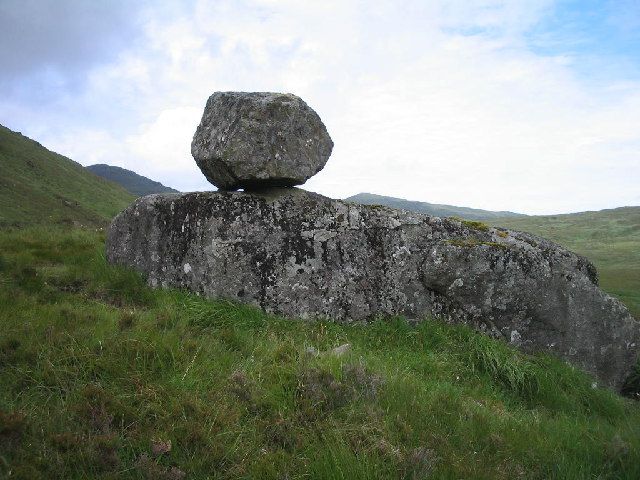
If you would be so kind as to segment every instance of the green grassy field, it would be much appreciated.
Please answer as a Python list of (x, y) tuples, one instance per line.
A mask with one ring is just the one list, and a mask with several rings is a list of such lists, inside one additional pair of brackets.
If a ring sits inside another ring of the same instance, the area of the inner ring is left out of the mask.
[[(175, 291), (152, 291), (135, 272), (105, 265), (103, 233), (93, 229), (28, 228), (0, 231), (0, 477), (11, 478), (285, 479), (443, 478), (448, 479), (640, 479), (640, 403), (592, 387), (589, 377), (547, 356), (527, 356), (467, 329), (429, 320), (414, 328), (397, 318), (366, 326), (278, 319), (251, 309)], [(347, 342), (352, 349), (342, 356), (309, 353), (310, 347), (324, 353)]]
[(36, 142), (0, 125), (0, 227), (13, 225), (54, 224), (104, 225), (136, 198), (121, 187), (96, 176), (74, 161), (46, 149)]
[(600, 285), (606, 291), (622, 300), (636, 317), (640, 319), (640, 207), (624, 207), (616, 209), (561, 215), (501, 219), (490, 221), (496, 225), (518, 230), (530, 232), (550, 239), (590, 259), (597, 267), (600, 277)]

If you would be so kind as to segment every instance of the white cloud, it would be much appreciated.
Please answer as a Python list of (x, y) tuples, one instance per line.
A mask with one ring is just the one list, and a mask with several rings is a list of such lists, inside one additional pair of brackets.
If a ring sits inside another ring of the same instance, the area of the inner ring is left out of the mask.
[(139, 159), (139, 165), (128, 165), (128, 167), (143, 175), (152, 177), (168, 184), (174, 185), (182, 190), (191, 190), (201, 184), (201, 174), (194, 162), (190, 152), (191, 139), (202, 114), (202, 109), (194, 107), (181, 107), (162, 111), (153, 123), (142, 126), (140, 132), (127, 138), (126, 143), (132, 153), (131, 158)]
[[(326, 168), (304, 186), (336, 198), (364, 191), (438, 203), (542, 213), (595, 209), (637, 203), (640, 178), (640, 84), (632, 79), (614, 79), (610, 84), (595, 86), (574, 71), (576, 59), (566, 55), (542, 56), (529, 50), (525, 33), (553, 6), (551, 1), (345, 1), (308, 2), (263, 0), (240, 2), (198, 0), (191, 9), (185, 8), (170, 16), (147, 16), (144, 42), (138, 42), (119, 54), (117, 62), (92, 69), (87, 88), (63, 109), (74, 121), (63, 121), (66, 131), (49, 129), (41, 139), (84, 164), (100, 162), (122, 165), (181, 189), (209, 188), (189, 155), (189, 145), (208, 95), (217, 90), (290, 91), (303, 97), (323, 118), (336, 144)], [(97, 114), (89, 127), (74, 117), (89, 110)], [(55, 120), (55, 113), (48, 113), (43, 121)]]

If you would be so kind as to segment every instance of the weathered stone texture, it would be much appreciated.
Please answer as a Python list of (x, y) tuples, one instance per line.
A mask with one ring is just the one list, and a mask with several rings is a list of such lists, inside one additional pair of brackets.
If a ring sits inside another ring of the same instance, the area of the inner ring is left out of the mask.
[(272, 313), (305, 318), (327, 317), (344, 321), (372, 319), (377, 316), (402, 315), (418, 321), (431, 313), (455, 322), (463, 322), (528, 351), (547, 350), (592, 373), (605, 384), (619, 389), (636, 360), (640, 338), (640, 323), (630, 315), (623, 305), (597, 288), (595, 269), (587, 260), (541, 238), (518, 232), (492, 229), (476, 229), (458, 221), (380, 207), (351, 204), (295, 189), (280, 189), (261, 193), (221, 192), (152, 195), (139, 199), (114, 220), (107, 238), (107, 255), (109, 262), (131, 266), (147, 275), (150, 285), (186, 288), (212, 298), (224, 298), (258, 306)]
[(194, 136), (191, 149), (193, 157), (207, 179), (218, 188), (226, 190), (251, 189), (279, 186), (290, 186), (302, 184), (324, 167), (332, 151), (333, 143), (319, 116), (300, 98), (291, 94), (256, 92), (216, 92), (208, 99), (201, 122)]

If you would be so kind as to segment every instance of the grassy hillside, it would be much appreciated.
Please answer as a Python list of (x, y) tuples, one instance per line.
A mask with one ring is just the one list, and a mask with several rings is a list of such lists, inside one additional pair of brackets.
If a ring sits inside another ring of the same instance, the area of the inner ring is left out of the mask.
[(96, 176), (74, 161), (46, 149), (36, 142), (0, 125), (0, 226), (51, 223), (74, 223), (97, 225), (106, 223), (135, 198), (119, 186)]
[[(429, 320), (414, 328), (399, 320), (380, 321), (370, 326), (284, 320), (254, 310), (175, 291), (152, 291), (136, 273), (104, 264), (104, 235), (93, 230), (33, 228), (0, 232), (0, 477), (22, 479), (54, 478), (243, 479), (374, 479), (381, 478), (508, 479), (640, 479), (640, 404), (592, 386), (589, 377), (547, 356), (526, 356), (470, 330)], [(333, 347), (349, 343), (352, 348), (341, 356), (330, 353)]]
[[(104, 234), (96, 229), (68, 228), (51, 223), (102, 224), (133, 199), (127, 192), (18, 134), (0, 126), (0, 336), (0, 478), (219, 479), (513, 479), (640, 479), (640, 403), (592, 386), (591, 377), (545, 355), (527, 356), (466, 328), (428, 319), (416, 328), (399, 319), (382, 319), (370, 326), (286, 320), (222, 301), (213, 302), (185, 292), (151, 290), (133, 271), (109, 266), (104, 261)], [(638, 302), (638, 209), (618, 209), (610, 215), (573, 218), (554, 217), (496, 221), (502, 225), (540, 233), (592, 258), (600, 268), (604, 288), (621, 296), (628, 303)], [(335, 346), (350, 345), (344, 354), (332, 353)], [(13, 223), (25, 228), (6, 228)]]
[(97, 164), (86, 167), (91, 172), (105, 179), (118, 184), (124, 188), (129, 192), (137, 196), (143, 196), (156, 193), (179, 193), (175, 189), (165, 186), (159, 182), (155, 181), (131, 171), (120, 167), (103, 164)]
[(371, 205), (380, 205), (442, 217), (454, 216), (472, 220), (484, 219), (491, 219), (507, 217), (521, 217), (525, 215), (512, 212), (504, 211), (491, 211), (471, 208), (414, 201), (366, 193), (360, 193), (344, 200), (353, 202)]
[(640, 207), (625, 207), (616, 209), (563, 215), (543, 216), (490, 220), (493, 224), (509, 228), (530, 232), (551, 239), (588, 258), (595, 264), (599, 271), (601, 287), (607, 292), (620, 298), (639, 319), (640, 317)]

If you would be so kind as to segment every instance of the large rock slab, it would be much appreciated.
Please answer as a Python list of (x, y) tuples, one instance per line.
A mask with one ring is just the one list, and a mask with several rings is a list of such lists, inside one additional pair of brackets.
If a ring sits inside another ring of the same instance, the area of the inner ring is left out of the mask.
[(400, 315), (419, 320), (428, 315), (437, 315), (454, 322), (463, 322), (528, 351), (549, 351), (588, 371), (609, 387), (619, 388), (635, 363), (640, 339), (640, 325), (621, 303), (598, 289), (596, 270), (587, 260), (547, 240), (527, 234), (381, 207), (352, 204), (296, 189), (282, 189), (260, 193), (214, 192), (151, 195), (140, 199), (115, 218), (107, 235), (107, 261), (130, 266), (144, 273), (152, 286), (185, 288), (211, 298), (223, 298), (258, 306), (267, 311), (292, 317), (310, 318), (325, 317), (346, 321), (371, 319), (377, 316)]
[(256, 92), (216, 92), (208, 99), (201, 122), (194, 136), (191, 148), (193, 157), (209, 182), (223, 190), (252, 189), (279, 186), (290, 186), (302, 184), (324, 167), (332, 151), (333, 143), (319, 116), (300, 98), (291, 94)]

